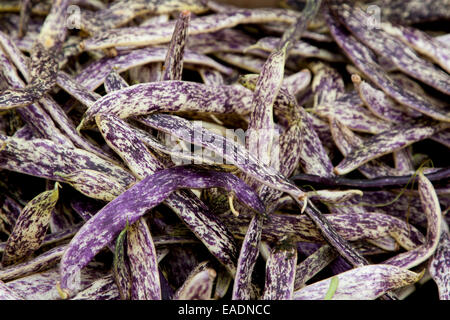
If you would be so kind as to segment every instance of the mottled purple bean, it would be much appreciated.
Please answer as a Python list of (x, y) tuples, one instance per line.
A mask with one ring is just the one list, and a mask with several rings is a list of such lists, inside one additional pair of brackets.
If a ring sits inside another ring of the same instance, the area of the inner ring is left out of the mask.
[[(422, 274), (418, 274), (404, 269), (393, 266), (378, 264), (365, 266), (353, 269), (335, 276), (339, 279), (337, 288), (332, 298), (334, 300), (374, 300), (390, 290), (403, 287), (416, 282), (422, 277)], [(330, 282), (332, 278), (328, 278), (305, 287), (295, 292), (293, 298), (296, 300), (323, 300), (330, 286)]]

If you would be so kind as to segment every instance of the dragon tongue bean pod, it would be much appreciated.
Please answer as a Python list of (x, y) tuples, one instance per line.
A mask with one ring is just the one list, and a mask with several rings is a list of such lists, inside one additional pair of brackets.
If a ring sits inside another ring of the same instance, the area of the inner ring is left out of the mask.
[[(0, 1), (0, 231), (2, 262), (0, 269), (0, 299), (144, 300), (197, 299), (245, 300), (278, 299), (407, 299), (413, 291), (428, 299), (449, 299), (449, 220), (450, 168), (446, 154), (450, 145), (450, 115), (449, 34), (445, 27), (450, 0), (360, 1), (354, 5), (340, 0), (283, 0), (275, 7), (254, 8), (254, 3), (238, 6), (207, 0), (48, 0)], [(437, 286), (421, 285), (433, 280)]]

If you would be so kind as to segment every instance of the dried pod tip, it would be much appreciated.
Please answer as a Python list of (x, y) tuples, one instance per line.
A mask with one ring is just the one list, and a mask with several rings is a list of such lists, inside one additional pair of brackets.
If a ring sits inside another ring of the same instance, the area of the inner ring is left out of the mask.
[(303, 201), (303, 205), (301, 209), (301, 213), (303, 213), (306, 209), (308, 202), (308, 198), (306, 197), (308, 197), (306, 193), (301, 194), (298, 198), (298, 199), (302, 201)]
[(62, 289), (60, 286), (60, 282), (57, 282), (56, 284), (56, 288), (58, 292), (59, 296), (60, 294), (61, 299), (65, 300), (69, 298), (70, 294), (68, 290), (66, 289)]
[(239, 215), (239, 211), (237, 211), (234, 207), (233, 202), (234, 198), (234, 194), (230, 193), (232, 194), (229, 194), (228, 198), (229, 204), (230, 209), (234, 216), (238, 217)]
[(190, 16), (191, 14), (192, 13), (188, 10), (183, 10), (181, 13), (182, 16), (187, 17), (185, 16)]
[(355, 84), (357, 84), (361, 83), (361, 78), (360, 76), (356, 74), (352, 74), (351, 77), (352, 82)]
[(208, 273), (211, 279), (214, 279), (217, 275), (216, 271), (213, 269), (208, 269)]

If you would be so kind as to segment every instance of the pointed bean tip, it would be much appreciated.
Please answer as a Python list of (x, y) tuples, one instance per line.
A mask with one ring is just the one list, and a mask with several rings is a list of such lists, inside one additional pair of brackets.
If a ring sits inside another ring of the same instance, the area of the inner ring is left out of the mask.
[(352, 74), (351, 77), (352, 82), (355, 84), (360, 84), (362, 80), (360, 76), (356, 74)]
[(59, 280), (56, 284), (56, 288), (58, 292), (59, 296), (60, 294), (61, 299), (66, 300), (69, 298), (70, 294), (69, 290), (64, 288), (61, 288)]

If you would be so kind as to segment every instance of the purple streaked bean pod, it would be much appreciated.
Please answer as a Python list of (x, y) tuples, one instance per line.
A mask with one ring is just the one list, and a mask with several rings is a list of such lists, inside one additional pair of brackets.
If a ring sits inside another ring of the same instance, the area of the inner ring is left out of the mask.
[[(319, 48), (307, 42), (298, 40), (294, 42), (291, 49), (290, 54), (295, 55), (302, 57), (309, 58), (316, 58), (327, 61), (332, 62), (341, 62), (346, 59), (340, 54), (336, 54), (325, 49)], [(255, 49), (259, 49), (264, 51), (271, 52), (277, 47), (280, 42), (280, 38), (270, 37), (266, 37), (261, 39), (256, 43), (246, 48), (246, 52), (251, 53)]]
[(106, 201), (110, 201), (126, 190), (129, 185), (119, 180), (113, 178), (107, 174), (98, 171), (87, 169), (82, 169), (71, 172), (67, 174), (55, 172), (55, 175), (60, 176), (64, 182), (69, 184), (79, 192), (89, 197), (100, 200)]
[[(114, 236), (124, 228), (127, 221), (131, 224), (138, 220), (147, 211), (166, 199), (172, 192), (179, 188), (200, 188), (221, 187), (235, 192), (238, 199), (257, 212), (263, 213), (265, 209), (256, 194), (238, 178), (228, 173), (202, 170), (191, 167), (182, 166), (158, 171), (142, 180), (110, 202), (84, 225), (72, 240), (61, 261), (60, 267), (61, 273), (61, 281), (60, 285), (62, 290), (68, 290), (69, 295), (78, 289), (73, 283), (82, 268), (94, 257), (96, 253), (113, 240)], [(115, 215), (110, 213), (117, 210), (121, 213)]]
[(344, 82), (341, 75), (335, 69), (330, 66), (320, 62), (316, 62), (311, 65), (312, 72), (314, 73), (314, 77), (310, 87), (315, 95), (314, 100), (314, 108), (321, 105), (326, 104), (333, 103), (337, 98), (341, 96), (345, 93), (345, 89)]
[(447, 0), (412, 0), (405, 2), (393, 2), (389, 0), (379, 0), (369, 3), (378, 6), (381, 10), (381, 14), (387, 21), (391, 21), (408, 25), (410, 24), (433, 21), (440, 20), (444, 20), (449, 18), (449, 12), (439, 9), (448, 5)]
[(3, 300), (25, 300), (25, 299), (13, 290), (11, 289), (7, 286), (1, 280), (0, 283), (0, 299)]
[[(354, 133), (347, 127), (334, 117), (330, 117), (329, 120), (330, 124), (330, 128), (333, 139), (336, 145), (342, 154), (346, 156), (352, 152), (352, 151), (362, 147), (364, 145), (365, 141)], [(369, 162), (358, 167), (359, 171), (368, 178), (372, 178), (386, 176), (393, 176), (398, 175), (398, 171), (388, 166), (384, 163), (377, 160), (373, 160)]]
[(24, 277), (34, 273), (43, 271), (56, 265), (59, 261), (67, 247), (66, 245), (62, 245), (51, 249), (31, 260), (7, 267), (1, 270), (0, 271), (0, 280), (5, 281), (10, 281), (15, 279)]
[[(205, 147), (215, 152), (225, 159), (229, 164), (233, 164), (250, 176), (264, 184), (281, 191), (287, 192), (295, 198), (302, 197), (305, 193), (287, 181), (285, 177), (271, 167), (266, 167), (256, 158), (246, 150), (232, 141), (214, 133), (201, 128), (196, 127), (190, 122), (180, 117), (158, 114), (143, 118), (139, 120), (145, 124), (189, 142)], [(202, 137), (210, 137), (209, 141), (214, 141), (212, 144)]]
[[(380, 213), (371, 213), (368, 212), (359, 214), (350, 213), (336, 214), (326, 214), (327, 218), (341, 236), (348, 241), (354, 241), (362, 239), (377, 239), (386, 236), (392, 236), (405, 249), (410, 250), (417, 247), (425, 242), (424, 236), (413, 226), (406, 223), (401, 219)], [(262, 239), (269, 241), (278, 241), (285, 236), (292, 237), (292, 241), (320, 242), (324, 241), (322, 236), (313, 222), (303, 215), (271, 214), (270, 220), (266, 221), (263, 227)], [(245, 217), (240, 215), (239, 218), (228, 216), (226, 223), (235, 235), (239, 238), (243, 238), (249, 222), (249, 217)]]
[(144, 219), (142, 218), (131, 225), (127, 232), (127, 256), (129, 260), (131, 279), (131, 300), (161, 300), (161, 292), (158, 268), (158, 261), (155, 246), (149, 229)]
[(127, 186), (134, 182), (135, 178), (126, 170), (112, 162), (103, 159), (90, 152), (81, 149), (64, 147), (49, 140), (43, 139), (24, 140), (10, 137), (0, 136), (0, 143), (6, 143), (4, 148), (0, 153), (0, 167), (9, 170), (58, 181), (65, 182), (61, 175), (70, 174), (83, 169), (98, 171), (109, 176)]
[[(150, 25), (143, 27), (132, 27), (115, 29), (102, 32), (82, 42), (80, 45), (84, 50), (93, 50), (112, 47), (129, 46), (146, 46), (169, 42), (171, 38), (174, 26), (174, 22), (170, 21), (156, 26)], [(297, 12), (283, 9), (259, 9), (249, 10), (243, 9), (231, 12), (209, 15), (192, 19), (188, 34), (189, 36), (204, 33), (209, 33), (233, 27), (239, 24), (260, 23), (275, 21), (294, 23), (299, 15)]]
[(421, 54), (425, 55), (438, 64), (446, 71), (450, 73), (450, 47), (448, 43), (443, 43), (416, 28), (399, 25), (395, 25), (387, 22), (382, 24), (382, 27), (385, 32), (395, 37)]
[[(359, 267), (336, 275), (338, 282), (336, 290), (331, 299), (336, 300), (374, 300), (390, 290), (403, 287), (416, 282), (422, 277), (422, 274), (415, 273), (402, 268), (388, 265), (378, 264)], [(331, 278), (329, 278), (304, 287), (304, 288), (294, 292), (293, 300), (323, 300), (330, 286)]]
[(176, 292), (176, 300), (210, 300), (212, 292), (213, 286), (213, 282), (217, 274), (215, 270), (210, 268), (201, 271), (186, 280), (187, 281), (180, 290)]
[[(234, 273), (234, 262), (233, 260), (237, 250), (232, 235), (220, 222), (215, 216), (211, 214), (201, 201), (192, 198), (192, 193), (185, 191), (173, 193), (165, 202), (192, 230), (197, 237), (202, 241), (215, 257), (224, 264), (231, 273)], [(163, 164), (152, 155), (145, 145), (147, 135), (142, 139), (137, 133), (134, 128), (129, 127), (123, 120), (108, 115), (97, 116), (97, 123), (100, 130), (108, 144), (117, 152), (135, 175), (143, 180), (146, 176), (164, 168)], [(215, 234), (212, 238), (212, 230)]]
[(113, 277), (118, 289), (121, 300), (131, 300), (131, 288), (132, 284), (130, 267), (127, 258), (126, 253), (127, 233), (130, 225), (126, 225), (126, 227), (120, 232), (118, 236), (115, 244), (114, 257), (112, 269)]
[(204, 83), (209, 86), (220, 86), (225, 84), (224, 82), (224, 78), (221, 73), (216, 70), (209, 68), (208, 68), (203, 67), (198, 69), (198, 71)]
[(405, 147), (413, 143), (427, 138), (444, 129), (448, 128), (448, 124), (434, 121), (427, 121), (417, 121), (416, 123), (404, 125), (398, 125), (392, 128), (388, 131), (383, 132), (373, 136), (366, 141), (363, 146), (350, 152), (334, 169), (335, 173), (341, 175), (345, 174), (374, 159)]
[(170, 80), (181, 80), (183, 67), (183, 57), (186, 43), (187, 39), (187, 34), (190, 18), (190, 11), (182, 11), (179, 16), (173, 32), (172, 38), (169, 44), (165, 60), (163, 67), (163, 72), (160, 81)]
[(409, 109), (397, 103), (387, 96), (383, 91), (376, 88), (366, 81), (361, 81), (358, 75), (352, 75), (352, 80), (355, 85), (361, 99), (371, 112), (378, 117), (389, 122), (400, 123), (410, 121), (418, 116), (409, 112)]
[(105, 79), (104, 86), (107, 93), (109, 93), (125, 88), (129, 86), (128, 84), (122, 76), (113, 68), (106, 78)]
[(263, 163), (269, 164), (271, 157), (272, 147), (275, 138), (273, 112), (273, 106), (276, 98), (281, 87), (284, 74), (284, 67), (286, 56), (286, 45), (282, 48), (275, 51), (270, 55), (265, 63), (256, 83), (252, 100), (250, 117), (248, 127), (248, 139), (246, 142), (246, 146), (249, 152), (256, 155), (259, 160)]
[(391, 125), (376, 117), (368, 110), (362, 106), (362, 102), (357, 93), (353, 91), (353, 92), (344, 95), (334, 101), (319, 105), (312, 110), (312, 112), (323, 118), (334, 117), (345, 125), (353, 130), (361, 132), (376, 134), (390, 129)]
[(375, 84), (388, 95), (401, 104), (418, 111), (435, 119), (450, 122), (450, 112), (435, 106), (428, 101), (408, 90), (394, 81), (391, 77), (387, 75), (377, 63), (373, 52), (348, 33), (341, 25), (329, 15), (327, 15), (327, 23), (333, 36), (337, 43), (355, 65), (359, 69)]
[(101, 98), (101, 95), (94, 92), (90, 92), (89, 89), (82, 85), (78, 82), (71, 78), (72, 77), (63, 71), (59, 71), (56, 82), (60, 87), (87, 107), (89, 107), (95, 103), (95, 101)]
[(254, 38), (239, 30), (233, 29), (224, 29), (216, 32), (199, 34), (190, 36), (187, 45), (189, 49), (199, 53), (206, 54), (218, 52), (225, 52), (244, 53), (246, 48), (254, 44), (255, 40)]
[(338, 257), (338, 253), (328, 244), (324, 244), (314, 252), (296, 266), (294, 286), (295, 292), (305, 286), (306, 282), (316, 275), (319, 272), (329, 264), (336, 258)]
[[(7, 286), (28, 300), (57, 300), (61, 299), (56, 286), (59, 279), (59, 275), (58, 268), (56, 267), (49, 270), (37, 273), (7, 282)], [(97, 263), (93, 263), (85, 268), (81, 274), (80, 285), (83, 289), (89, 286), (95, 280), (105, 275), (105, 271), (103, 270), (102, 266)]]
[(202, 13), (207, 10), (206, 6), (201, 1), (195, 0), (165, 0), (161, 1), (157, 0), (141, 0), (137, 1), (121, 0), (111, 4), (107, 7), (92, 14), (85, 13), (82, 17), (82, 29), (92, 34), (95, 34), (122, 26), (126, 24), (134, 18), (148, 13), (159, 14), (167, 14), (173, 12), (187, 10), (191, 11), (194, 13)]
[(91, 282), (90, 286), (85, 289), (81, 291), (70, 300), (119, 300), (119, 293), (117, 287), (115, 283), (112, 275), (111, 274), (104, 277)]
[(449, 274), (450, 264), (450, 238), (448, 226), (443, 220), (441, 228), (441, 234), (440, 238), (439, 243), (429, 263), (429, 267), (428, 269), (432, 278), (438, 287), (439, 295), (440, 300), (450, 300), (450, 283), (449, 279), (450, 273)]
[(210, 87), (199, 83), (180, 81), (162, 81), (158, 82), (134, 85), (129, 87), (109, 94), (96, 101), (94, 105), (87, 110), (78, 128), (85, 127), (92, 123), (94, 115), (107, 113), (115, 115), (121, 118), (148, 114), (160, 111), (190, 111), (224, 113), (232, 113), (245, 114), (250, 112), (252, 95), (250, 91), (244, 88), (235, 86), (230, 86)]
[(333, 11), (349, 30), (361, 41), (375, 52), (390, 60), (399, 70), (429, 85), (446, 94), (450, 94), (450, 75), (444, 72), (428, 61), (421, 58), (409, 47), (405, 45), (394, 37), (385, 32), (380, 28), (372, 28), (369, 32), (367, 28), (363, 27), (364, 23), (369, 17), (365, 12), (358, 8), (353, 8), (346, 4), (343, 4), (338, 7), (332, 7)]
[(239, 68), (255, 73), (259, 73), (262, 71), (264, 64), (266, 60), (266, 54), (264, 58), (253, 55), (247, 54), (236, 53), (228, 52), (220, 52), (213, 55), (223, 61), (238, 68)]
[(2, 265), (7, 266), (23, 260), (40, 247), (44, 239), (50, 220), (51, 213), (55, 206), (59, 196), (58, 188), (60, 184), (56, 183), (54, 189), (50, 191), (46, 191), (38, 195), (29, 202), (23, 209), (19, 216), (12, 232), (8, 239), (2, 258)]
[[(147, 48), (138, 49), (130, 52), (119, 53), (116, 57), (112, 58), (106, 57), (92, 63), (80, 72), (75, 78), (78, 83), (82, 83), (84, 87), (90, 90), (94, 90), (103, 83), (106, 77), (113, 67), (120, 73), (133, 68), (151, 63), (164, 62), (165, 57), (168, 49), (164, 47), (149, 47)], [(187, 48), (184, 53), (184, 63), (189, 64), (208, 67), (212, 68), (226, 74), (231, 74), (233, 70), (221, 64), (205, 55), (194, 52)]]
[(252, 289), (252, 275), (257, 257), (259, 256), (259, 245), (261, 238), (263, 222), (264, 222), (263, 217), (259, 215), (254, 215), (249, 224), (246, 224), (246, 228), (245, 235), (239, 256), (238, 262), (238, 266), (234, 281), (232, 293), (232, 300), (248, 300), (253, 299), (255, 295)]
[(265, 285), (262, 297), (263, 300), (291, 300), (293, 296), (295, 275), (296, 274), (297, 252), (296, 246), (292, 245), (291, 246), (287, 245), (289, 248), (278, 248), (276, 247), (271, 250), (269, 257), (266, 263), (266, 274)]
[(437, 195), (431, 182), (424, 176), (423, 172), (419, 172), (418, 178), (419, 182), (419, 194), (423, 210), (427, 218), (427, 229), (426, 242), (419, 247), (393, 257), (383, 262), (384, 263), (408, 269), (418, 265), (428, 259), (435, 251), (439, 243), (441, 230), (442, 217), (441, 210)]

